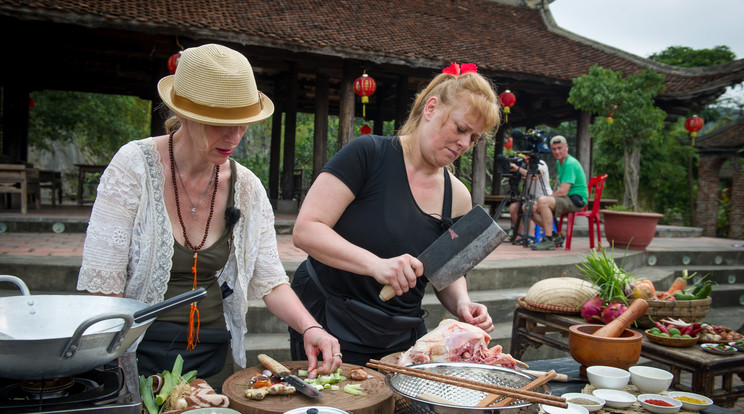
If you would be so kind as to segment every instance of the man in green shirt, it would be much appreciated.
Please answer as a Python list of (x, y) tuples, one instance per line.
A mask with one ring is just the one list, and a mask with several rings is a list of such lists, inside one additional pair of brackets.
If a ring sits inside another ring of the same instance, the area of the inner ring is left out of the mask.
[(588, 190), (585, 172), (577, 159), (568, 154), (568, 145), (565, 137), (558, 135), (551, 139), (551, 151), (557, 162), (558, 179), (552, 195), (538, 198), (532, 218), (538, 225), (542, 226), (545, 236), (540, 242), (532, 246), (532, 250), (554, 250), (556, 246), (563, 244), (564, 238), (561, 234), (553, 235), (553, 220), (560, 217), (563, 213), (581, 211), (587, 203)]

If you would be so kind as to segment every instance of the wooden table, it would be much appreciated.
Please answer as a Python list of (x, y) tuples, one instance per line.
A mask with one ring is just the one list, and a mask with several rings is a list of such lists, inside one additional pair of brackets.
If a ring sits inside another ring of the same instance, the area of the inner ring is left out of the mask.
[[(641, 356), (667, 366), (669, 371), (675, 375), (671, 387), (708, 396), (717, 404), (724, 407), (733, 405), (737, 399), (744, 396), (744, 386), (733, 386), (733, 375), (744, 375), (744, 352), (728, 356), (719, 356), (705, 352), (698, 346), (679, 348), (663, 346), (649, 341), (643, 336)], [(528, 346), (538, 347), (545, 345), (568, 352), (568, 328), (573, 325), (587, 323), (578, 316), (537, 312), (518, 307), (514, 311), (510, 351), (513, 357), (520, 358)], [(691, 385), (687, 386), (679, 382), (680, 376), (683, 371), (692, 375)], [(547, 336), (552, 332), (560, 335)]]
[(84, 200), (84, 184), (87, 183), (86, 179), (86, 175), (90, 173), (103, 173), (107, 165), (100, 165), (78, 164), (74, 164), (78, 169), (78, 177), (77, 200), (77, 205), (82, 207)]

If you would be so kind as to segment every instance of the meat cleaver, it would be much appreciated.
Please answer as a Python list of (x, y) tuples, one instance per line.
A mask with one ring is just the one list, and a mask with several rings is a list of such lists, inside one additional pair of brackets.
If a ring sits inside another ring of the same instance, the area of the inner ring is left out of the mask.
[(281, 380), (294, 387), (300, 392), (305, 395), (314, 398), (322, 397), (322, 393), (321, 393), (311, 385), (295, 375), (292, 375), (290, 370), (282, 364), (265, 354), (260, 354), (256, 357), (263, 366), (281, 378)]
[[(472, 210), (462, 217), (420, 254), (417, 258), (424, 264), (424, 274), (435, 289), (440, 291), (469, 271), (484, 259), (507, 238), (507, 234), (490, 216), (482, 206), (475, 206)], [(394, 289), (389, 285), (385, 285), (381, 291), (379, 296), (382, 301), (386, 301), (395, 296)]]

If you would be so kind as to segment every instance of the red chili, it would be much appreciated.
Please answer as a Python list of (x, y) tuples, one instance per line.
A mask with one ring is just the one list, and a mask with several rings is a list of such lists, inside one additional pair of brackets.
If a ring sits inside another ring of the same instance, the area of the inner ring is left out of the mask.
[(656, 322), (655, 324), (659, 329), (662, 333), (670, 334), (666, 326), (660, 322)]
[(658, 406), (669, 407), (673, 406), (673, 404), (671, 404), (665, 401), (661, 400), (652, 399), (648, 399), (643, 401), (649, 404)]

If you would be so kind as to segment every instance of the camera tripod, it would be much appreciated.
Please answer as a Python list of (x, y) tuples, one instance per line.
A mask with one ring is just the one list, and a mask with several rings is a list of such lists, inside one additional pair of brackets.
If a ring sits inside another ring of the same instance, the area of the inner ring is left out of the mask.
[[(525, 183), (523, 184), (521, 194), (515, 186), (510, 186), (510, 190), (508, 195), (502, 202), (498, 208), (494, 217), (497, 218), (501, 217), (502, 211), (505, 206), (514, 202), (519, 202), (518, 213), (516, 222), (512, 222), (512, 235), (510, 241), (514, 243), (518, 234), (522, 238), (516, 243), (525, 247), (529, 247), (529, 237), (528, 237), (531, 219), (533, 215), (533, 208), (535, 201), (535, 192), (538, 181), (542, 189), (542, 195), (547, 193), (544, 183), (541, 179), (539, 170), (529, 165), (525, 177)], [(519, 234), (519, 226), (520, 221), (522, 224), (522, 228), (525, 234)]]

